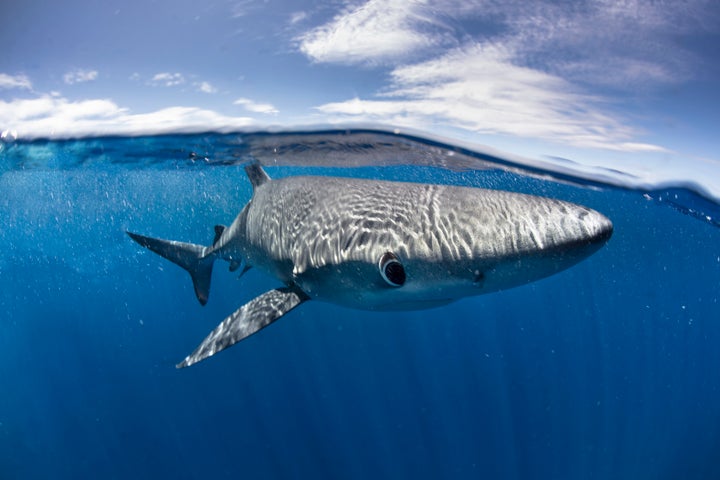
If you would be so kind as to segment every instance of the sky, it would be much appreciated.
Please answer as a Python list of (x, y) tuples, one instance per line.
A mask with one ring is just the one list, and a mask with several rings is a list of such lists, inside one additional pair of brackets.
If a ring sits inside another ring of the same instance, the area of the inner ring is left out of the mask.
[(300, 1), (68, 0), (61, 2), (27, 0), (8, 5), (0, 21), (0, 130), (4, 139), (115, 134), (132, 135), (184, 131), (290, 128), (359, 124), (424, 132), (531, 158), (567, 158), (579, 163), (626, 171), (652, 183), (678, 179), (699, 184), (720, 199), (720, 160), (718, 134), (720, 118), (720, 4), (712, 0), (663, 1), (384, 0), (307, 2)]

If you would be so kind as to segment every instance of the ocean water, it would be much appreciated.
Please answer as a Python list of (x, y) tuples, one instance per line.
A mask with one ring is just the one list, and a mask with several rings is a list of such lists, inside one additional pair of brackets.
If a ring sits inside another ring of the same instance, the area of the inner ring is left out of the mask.
[[(265, 132), (0, 143), (0, 479), (250, 478), (327, 479), (410, 478), (595, 479), (720, 479), (720, 207), (713, 199), (678, 185), (652, 190), (622, 188), (602, 176), (568, 168), (544, 169), (423, 139), (369, 131), (291, 134)], [(598, 210), (614, 221), (614, 236), (597, 254), (564, 272), (525, 286), (420, 312), (362, 312), (310, 301), (256, 335), (196, 366), (180, 370), (174, 368), (230, 311), (279, 283), (253, 269), (242, 277), (216, 267), (208, 306), (198, 305), (186, 272), (131, 242), (124, 231), (205, 244), (212, 242), (214, 224), (229, 224), (252, 194), (242, 165), (259, 160), (273, 177), (303, 174), (344, 175), (497, 188), (569, 200)]]

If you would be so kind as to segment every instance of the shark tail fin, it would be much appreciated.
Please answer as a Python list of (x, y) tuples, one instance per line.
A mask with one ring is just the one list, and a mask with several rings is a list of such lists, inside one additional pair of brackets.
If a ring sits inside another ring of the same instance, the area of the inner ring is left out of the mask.
[(140, 235), (130, 232), (126, 232), (133, 240), (142, 246), (160, 255), (170, 261), (184, 268), (191, 276), (198, 301), (203, 305), (207, 303), (209, 294), (214, 255), (206, 255), (207, 249), (201, 245), (160, 239)]

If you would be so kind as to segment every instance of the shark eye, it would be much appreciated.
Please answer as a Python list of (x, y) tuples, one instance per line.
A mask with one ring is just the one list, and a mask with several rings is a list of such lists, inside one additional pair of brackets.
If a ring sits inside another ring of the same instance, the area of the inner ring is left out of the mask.
[(403, 286), (406, 280), (406, 274), (403, 266), (395, 255), (391, 252), (387, 252), (381, 256), (378, 266), (381, 276), (390, 286), (397, 287)]

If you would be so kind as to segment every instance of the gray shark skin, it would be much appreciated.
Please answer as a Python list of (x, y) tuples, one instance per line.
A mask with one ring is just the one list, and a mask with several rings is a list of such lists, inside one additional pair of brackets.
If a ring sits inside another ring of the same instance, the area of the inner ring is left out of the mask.
[(220, 258), (230, 262), (230, 270), (255, 267), (277, 278), (286, 286), (264, 293), (228, 316), (177, 368), (192, 365), (257, 332), (307, 300), (320, 300), (352, 308), (374, 310), (406, 310), (436, 307), (465, 297), (498, 291), (541, 279), (572, 266), (601, 248), (612, 236), (613, 226), (608, 218), (591, 209), (564, 201), (510, 192), (464, 187), (315, 176), (300, 176), (271, 180), (258, 163), (245, 167), (254, 189), (252, 198), (229, 227), (215, 226), (215, 241), (209, 246), (157, 239), (127, 232), (134, 241), (186, 269), (191, 275), (198, 300), (204, 305), (208, 299), (213, 261)]

